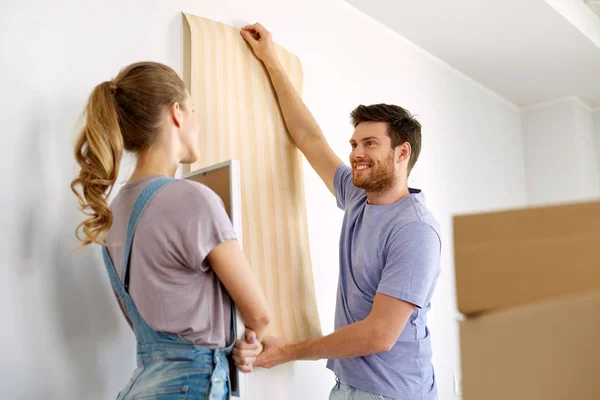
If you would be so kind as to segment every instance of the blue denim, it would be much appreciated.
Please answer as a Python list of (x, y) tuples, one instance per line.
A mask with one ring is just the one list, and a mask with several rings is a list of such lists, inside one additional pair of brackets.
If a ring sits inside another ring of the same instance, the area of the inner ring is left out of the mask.
[[(148, 400), (227, 400), (231, 398), (230, 367), (230, 355), (237, 334), (235, 324), (235, 308), (232, 306), (232, 332), (229, 347), (215, 350), (195, 345), (179, 336), (172, 334), (153, 330), (143, 319), (128, 292), (123, 280), (118, 276), (106, 247), (103, 247), (103, 257), (111, 283), (118, 300), (130, 321), (134, 331), (137, 343), (137, 368), (126, 387), (118, 394), (117, 400), (143, 399)], [(125, 251), (123, 277), (127, 276), (132, 243), (137, 224), (144, 210), (158, 190), (175, 179), (166, 178), (155, 180), (143, 189), (136, 201), (129, 221)]]
[(336, 379), (336, 385), (332, 389), (330, 393), (329, 400), (394, 400), (387, 397), (380, 395), (363, 391), (345, 384)]

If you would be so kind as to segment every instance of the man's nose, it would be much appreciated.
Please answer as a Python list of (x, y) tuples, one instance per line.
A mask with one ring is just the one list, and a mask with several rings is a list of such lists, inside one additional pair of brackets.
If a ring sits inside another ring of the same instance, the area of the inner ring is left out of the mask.
[(364, 158), (364, 152), (361, 148), (357, 147), (352, 151), (351, 156), (351, 158), (356, 159), (360, 159)]

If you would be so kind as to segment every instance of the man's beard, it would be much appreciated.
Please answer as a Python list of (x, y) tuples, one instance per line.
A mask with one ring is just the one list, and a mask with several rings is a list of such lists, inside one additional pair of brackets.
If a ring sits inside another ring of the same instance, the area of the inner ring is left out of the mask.
[(396, 179), (394, 171), (394, 165), (393, 160), (395, 152), (391, 151), (389, 156), (381, 162), (376, 164), (371, 163), (370, 171), (367, 176), (359, 178), (353, 172), (353, 184), (358, 188), (364, 189), (367, 193), (383, 193), (392, 188), (395, 183)]

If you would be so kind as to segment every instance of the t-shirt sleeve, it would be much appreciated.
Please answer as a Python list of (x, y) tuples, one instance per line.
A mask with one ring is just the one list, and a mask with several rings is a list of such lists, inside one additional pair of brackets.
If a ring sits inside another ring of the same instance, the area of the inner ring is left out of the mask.
[(186, 248), (189, 253), (187, 259), (191, 261), (191, 268), (205, 271), (210, 268), (207, 257), (218, 245), (227, 240), (237, 240), (237, 236), (234, 230), (230, 219), (226, 212), (222, 199), (213, 191), (205, 185), (194, 184), (193, 197), (188, 203), (191, 209), (187, 216), (188, 219), (186, 240), (187, 244)]
[(440, 269), (441, 242), (437, 233), (431, 226), (421, 222), (415, 222), (401, 228), (392, 236), (386, 245), (386, 254), (382, 275), (377, 292), (414, 304), (417, 308), (424, 308), (429, 304)]
[(337, 205), (340, 209), (345, 210), (347, 205), (353, 200), (364, 194), (364, 190), (354, 186), (352, 176), (352, 168), (342, 163), (338, 168), (334, 176), (334, 190), (337, 202)]

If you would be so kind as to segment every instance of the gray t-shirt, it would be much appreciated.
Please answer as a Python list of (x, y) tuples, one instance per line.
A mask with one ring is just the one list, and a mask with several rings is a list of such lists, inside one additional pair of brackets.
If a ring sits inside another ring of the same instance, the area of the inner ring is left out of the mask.
[(351, 168), (342, 164), (335, 173), (334, 184), (338, 207), (345, 211), (340, 241), (340, 273), (336, 305), (335, 326), (336, 330), (366, 318), (371, 311), (376, 293), (381, 293), (416, 305), (400, 336), (390, 351), (363, 357), (329, 360), (327, 365), (343, 383), (365, 391), (400, 400), (432, 400), (438, 398), (433, 367), (430, 338), (426, 317), (439, 272), (441, 247), (438, 223), (426, 208), (424, 194), (419, 190), (410, 188), (410, 194), (399, 201), (388, 205), (368, 205), (365, 191), (353, 185)]
[[(184, 179), (180, 179), (165, 186), (156, 194), (143, 213), (136, 229), (131, 254), (129, 292), (142, 317), (154, 330), (177, 334), (195, 344), (211, 348), (222, 348), (229, 344), (231, 325), (231, 298), (206, 260), (207, 255), (224, 240), (237, 239), (231, 222), (218, 195), (205, 185)], [(129, 219), (139, 193), (150, 183), (161, 176), (152, 176), (124, 185), (110, 205), (113, 215), (113, 224), (107, 236), (109, 253), (118, 274), (122, 278), (124, 247)]]

